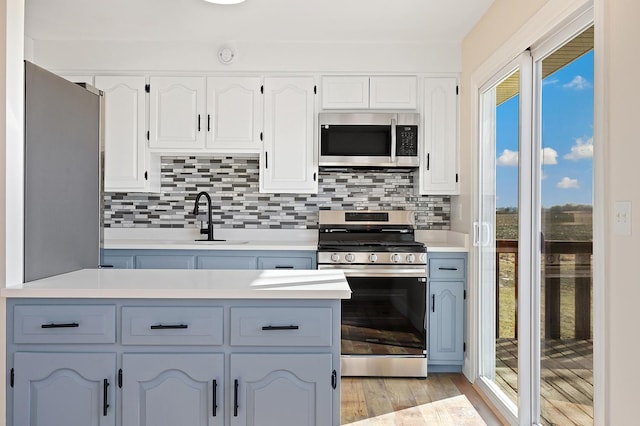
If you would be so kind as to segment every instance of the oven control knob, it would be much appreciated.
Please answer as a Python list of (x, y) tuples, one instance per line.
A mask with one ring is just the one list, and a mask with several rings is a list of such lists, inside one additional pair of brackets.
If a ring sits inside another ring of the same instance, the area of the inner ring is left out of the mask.
[(355, 256), (351, 253), (345, 255), (345, 260), (348, 262), (353, 262), (355, 260)]
[(340, 258), (340, 256), (339, 255), (334, 253), (334, 254), (331, 255), (330, 260), (333, 262), (338, 262)]
[(378, 256), (374, 253), (373, 253), (369, 255), (369, 260), (372, 262), (376, 262), (378, 258)]
[(413, 254), (408, 254), (406, 258), (407, 262), (411, 263), (415, 262), (416, 258), (415, 260), (415, 255)]
[(390, 260), (395, 263), (398, 263), (400, 260), (400, 255), (396, 253), (391, 255)]

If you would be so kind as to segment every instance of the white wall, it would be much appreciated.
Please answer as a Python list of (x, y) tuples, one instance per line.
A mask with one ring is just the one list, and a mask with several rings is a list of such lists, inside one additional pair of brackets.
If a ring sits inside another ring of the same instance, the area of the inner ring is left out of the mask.
[(452, 73), (460, 72), (460, 44), (449, 43), (295, 43), (291, 42), (271, 43), (233, 43), (238, 58), (230, 65), (223, 65), (218, 61), (217, 52), (222, 43), (211, 42), (191, 43), (68, 41), (50, 41), (34, 40), (34, 60), (38, 65), (51, 70), (83, 70), (94, 71), (111, 70), (134, 71), (227, 72), (365, 72)]

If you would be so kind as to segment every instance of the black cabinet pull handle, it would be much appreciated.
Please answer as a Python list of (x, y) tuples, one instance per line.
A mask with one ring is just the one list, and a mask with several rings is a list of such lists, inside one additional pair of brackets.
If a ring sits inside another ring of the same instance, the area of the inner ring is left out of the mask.
[(214, 380), (212, 382), (213, 387), (212, 398), (212, 406), (213, 404), (212, 413), (212, 414), (214, 418), (217, 414), (216, 415), (217, 403), (217, 382), (218, 381)]
[(265, 152), (265, 169), (269, 168), (268, 167), (268, 152)]
[(437, 269), (441, 270), (450, 271), (456, 271), (459, 269), (455, 267), (440, 267)]
[(435, 312), (435, 295), (432, 295), (432, 312)]
[(427, 153), (427, 162), (426, 166), (427, 172), (430, 168), (430, 153)]
[(334, 370), (332, 371), (331, 380), (331, 384), (333, 389), (336, 389), (337, 385), (337, 374), (336, 370)]
[(55, 323), (43, 324), (42, 323), (41, 328), (45, 329), (54, 328), (75, 328), (79, 327), (79, 323), (74, 322), (72, 323)]
[(198, 120), (197, 125), (197, 131), (200, 132), (201, 130), (201, 116), (202, 115), (198, 114), (197, 119)]
[(109, 384), (108, 379), (104, 379), (103, 382), (103, 416), (107, 416), (107, 411), (110, 405), (108, 403), (108, 390)]
[(290, 265), (279, 265), (275, 266), (275, 269), (294, 269), (294, 266)]
[(298, 330), (300, 326), (295, 325), (283, 326), (274, 326), (268, 325), (270, 326), (263, 326), (262, 329), (263, 331), (282, 330)]
[(185, 329), (189, 328), (187, 324), (170, 324), (166, 325), (162, 324), (157, 324), (159, 325), (151, 325), (150, 328), (151, 330), (166, 329)]
[(207, 131), (211, 131), (211, 116), (209, 113), (207, 116)]
[(239, 409), (238, 402), (238, 392), (239, 384), (238, 379), (235, 379), (234, 382), (234, 416), (237, 417), (238, 415), (238, 407)]

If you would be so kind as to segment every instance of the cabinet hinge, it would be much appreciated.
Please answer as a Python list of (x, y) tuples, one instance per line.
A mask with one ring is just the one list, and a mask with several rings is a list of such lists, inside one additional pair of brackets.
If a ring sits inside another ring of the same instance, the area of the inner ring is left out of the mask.
[(264, 94), (264, 85), (261, 85), (260, 92), (261, 90), (261, 94)]
[(150, 93), (150, 84), (145, 84), (145, 91), (146, 93)]
[(317, 94), (317, 87), (318, 86), (314, 85), (314, 94)]
[(11, 368), (10, 373), (10, 387), (12, 388), (14, 387), (15, 379), (14, 368)]
[(150, 139), (150, 131), (147, 131), (146, 134), (146, 138), (148, 142)]
[(124, 370), (120, 369), (118, 371), (118, 376), (117, 381), (119, 389), (120, 388), (122, 388), (123, 380), (123, 371)]
[(459, 175), (460, 174), (456, 173), (455, 178), (456, 183), (460, 182), (459, 181)]
[(459, 93), (459, 87), (457, 84), (456, 89), (456, 95), (460, 94)]
[(144, 174), (144, 179), (147, 180), (148, 180), (148, 173), (146, 170)]
[(337, 385), (337, 374), (336, 370), (333, 370), (331, 376), (331, 385), (333, 389), (336, 389)]

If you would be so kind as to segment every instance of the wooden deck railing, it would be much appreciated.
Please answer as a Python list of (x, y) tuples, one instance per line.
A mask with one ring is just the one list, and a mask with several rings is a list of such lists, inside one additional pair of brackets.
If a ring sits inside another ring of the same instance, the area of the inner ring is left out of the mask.
[[(545, 241), (543, 254), (544, 304), (544, 338), (559, 339), (561, 335), (561, 279), (572, 281), (574, 288), (574, 335), (569, 337), (577, 339), (591, 339), (591, 302), (592, 272), (591, 263), (593, 246), (591, 241)], [(518, 240), (496, 240), (496, 337), (509, 337), (500, 335), (500, 309), (505, 309), (499, 302), (500, 254), (508, 253), (513, 255), (514, 268), (514, 274), (513, 278), (515, 294), (514, 309), (514, 335), (517, 339), (518, 263)], [(566, 255), (574, 257), (571, 261), (567, 261)]]

